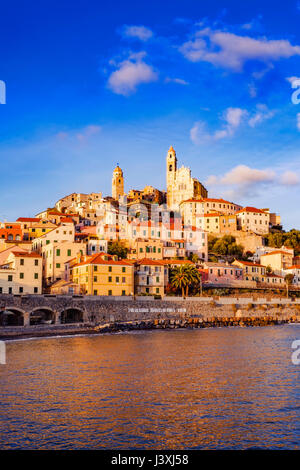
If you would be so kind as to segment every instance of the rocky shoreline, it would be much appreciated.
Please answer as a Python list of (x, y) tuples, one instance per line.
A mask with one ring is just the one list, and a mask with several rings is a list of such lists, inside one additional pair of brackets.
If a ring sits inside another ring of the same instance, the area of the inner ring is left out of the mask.
[(35, 338), (65, 336), (84, 335), (95, 335), (127, 331), (144, 330), (167, 329), (192, 329), (230, 327), (260, 327), (272, 325), (280, 325), (288, 323), (300, 323), (300, 315), (295, 315), (283, 318), (268, 315), (256, 317), (246, 316), (211, 317), (205, 318), (189, 318), (157, 319), (121, 322), (113, 322), (100, 325), (84, 324), (60, 325), (47, 325), (27, 327), (0, 327), (0, 340), (5, 341)]

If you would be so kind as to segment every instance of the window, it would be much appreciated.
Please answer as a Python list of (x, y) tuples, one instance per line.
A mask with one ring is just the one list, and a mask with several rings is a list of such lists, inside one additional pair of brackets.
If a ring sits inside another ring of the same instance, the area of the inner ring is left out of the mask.
[(94, 271), (97, 271), (97, 267), (98, 268), (96, 264), (94, 267)]
[(98, 293), (97, 290), (94, 290), (93, 292), (93, 296), (94, 294), (95, 296), (99, 294)]
[(9, 287), (8, 292), (10, 294), (12, 294), (12, 287)]
[(94, 276), (94, 282), (97, 282), (97, 276)]
[(19, 293), (23, 293), (23, 287), (19, 287)]
[(20, 279), (24, 279), (24, 273), (20, 273)]
[(126, 272), (126, 268), (124, 267), (122, 267), (122, 272), (125, 273)]
[(159, 293), (159, 288), (156, 288), (156, 293)]
[(56, 263), (56, 268), (60, 268), (61, 267), (60, 263)]
[(46, 240), (46, 244), (49, 244), (50, 242), (50, 240)]
[(109, 266), (108, 271), (111, 272), (112, 272), (112, 266)]
[(108, 290), (108, 295), (112, 296), (110, 295), (112, 295), (112, 290)]
[(60, 249), (57, 249), (56, 252), (56, 256), (60, 256)]
[(20, 259), (20, 265), (24, 265), (24, 259)]
[(117, 275), (116, 279), (116, 283), (119, 283), (119, 277)]
[(122, 277), (122, 283), (125, 283), (126, 282), (126, 278), (124, 277)]
[(108, 278), (108, 282), (112, 282), (112, 277), (110, 275)]
[[(36, 259), (35, 262), (35, 266), (38, 266), (38, 259)], [(47, 252), (47, 254), (48, 254), (48, 253)]]
[(38, 273), (34, 273), (34, 279), (38, 279)]
[(67, 256), (71, 256), (71, 249), (68, 249), (67, 252)]
[(2, 294), (2, 287), (0, 287), (0, 294)]
[(156, 280), (156, 282), (159, 282), (159, 277), (157, 275)]
[(122, 296), (125, 296), (126, 295), (126, 291), (124, 290), (122, 290)]

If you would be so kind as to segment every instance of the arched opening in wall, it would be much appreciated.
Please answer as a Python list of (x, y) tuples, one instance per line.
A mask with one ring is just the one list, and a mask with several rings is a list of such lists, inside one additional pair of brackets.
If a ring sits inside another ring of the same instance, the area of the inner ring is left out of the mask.
[(0, 311), (0, 326), (23, 326), (24, 324), (24, 312), (21, 310), (13, 308), (7, 308), (7, 309)]
[(77, 308), (66, 308), (61, 314), (61, 323), (78, 323), (83, 322), (83, 313), (81, 309)]
[(55, 314), (50, 308), (44, 307), (36, 307), (30, 314), (30, 325), (50, 324), (54, 324), (55, 322)]

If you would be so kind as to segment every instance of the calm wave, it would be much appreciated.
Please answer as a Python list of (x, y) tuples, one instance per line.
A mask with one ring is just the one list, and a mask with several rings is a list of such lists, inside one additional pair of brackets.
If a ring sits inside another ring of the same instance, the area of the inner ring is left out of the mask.
[(300, 367), (291, 363), (291, 341), (300, 338), (300, 324), (263, 328), (228, 328), (170, 331), (152, 331), (114, 335), (47, 338), (7, 343), (7, 366), (0, 366), (1, 383), (0, 388), (0, 449), (188, 449), (216, 449), (275, 448), (300, 449), (300, 402), (299, 377)]

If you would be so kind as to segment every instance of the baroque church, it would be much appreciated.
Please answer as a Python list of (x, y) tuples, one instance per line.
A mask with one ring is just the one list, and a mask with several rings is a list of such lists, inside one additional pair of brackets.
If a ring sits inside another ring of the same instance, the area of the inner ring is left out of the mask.
[[(166, 202), (169, 210), (175, 211), (179, 211), (179, 205), (182, 201), (195, 198), (196, 199), (207, 198), (208, 194), (206, 189), (197, 179), (192, 177), (190, 169), (184, 166), (177, 168), (177, 160), (176, 153), (173, 147), (171, 146), (167, 153), (166, 162), (166, 175), (167, 191), (166, 193), (158, 190), (151, 186), (147, 186), (142, 190), (130, 190), (127, 196), (130, 200), (139, 200), (139, 202), (145, 201), (161, 203)], [(122, 169), (117, 165), (113, 173), (112, 184), (112, 197), (116, 200), (125, 195), (124, 190), (124, 178)]]
[(177, 160), (176, 153), (173, 147), (171, 146), (167, 154), (166, 163), (167, 167), (166, 170), (167, 192), (167, 203), (168, 209), (176, 211), (179, 210), (179, 205), (182, 201), (195, 198), (196, 199), (207, 198), (208, 194), (207, 190), (197, 179), (192, 177), (190, 168), (182, 166), (177, 170)]

